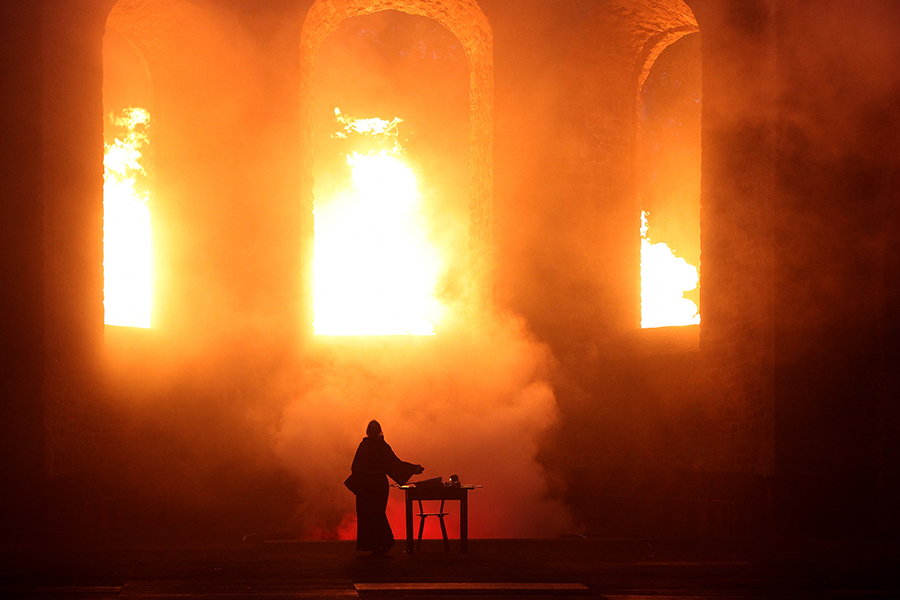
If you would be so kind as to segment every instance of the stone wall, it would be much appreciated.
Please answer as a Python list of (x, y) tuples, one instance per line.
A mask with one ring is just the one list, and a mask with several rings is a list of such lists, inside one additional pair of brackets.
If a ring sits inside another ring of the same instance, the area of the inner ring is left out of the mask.
[(42, 186), (41, 7), (39, 3), (4, 3), (0, 8), (0, 18), (6, 30), (0, 40), (0, 213), (0, 261), (5, 282), (0, 291), (0, 425), (0, 515), (4, 539), (13, 534), (27, 532), (42, 516), (36, 509), (39, 481), (46, 469), (44, 412), (40, 397), (45, 360), (44, 353), (43, 215)]

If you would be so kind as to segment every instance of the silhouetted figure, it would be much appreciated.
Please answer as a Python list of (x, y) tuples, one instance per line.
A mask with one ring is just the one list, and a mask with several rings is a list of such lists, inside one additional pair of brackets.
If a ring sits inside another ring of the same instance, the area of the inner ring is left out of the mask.
[(386, 513), (389, 490), (388, 476), (401, 485), (407, 482), (413, 475), (422, 473), (425, 469), (420, 465), (404, 462), (397, 457), (384, 439), (380, 424), (374, 420), (368, 424), (365, 438), (361, 441), (353, 461), (351, 469), (352, 473), (345, 484), (356, 496), (357, 526), (357, 551), (371, 551), (373, 555), (387, 553), (394, 544), (394, 538)]

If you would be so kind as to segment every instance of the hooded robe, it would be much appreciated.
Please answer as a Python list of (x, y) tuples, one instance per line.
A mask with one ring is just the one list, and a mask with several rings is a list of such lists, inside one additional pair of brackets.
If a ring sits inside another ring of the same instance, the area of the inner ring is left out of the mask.
[(386, 509), (389, 493), (388, 476), (401, 485), (407, 482), (416, 472), (418, 465), (401, 461), (394, 453), (381, 435), (376, 438), (367, 437), (362, 440), (358, 448), (351, 467), (354, 491), (356, 495), (357, 527), (357, 550), (366, 551), (383, 550), (392, 547), (394, 540), (392, 531), (386, 515)]

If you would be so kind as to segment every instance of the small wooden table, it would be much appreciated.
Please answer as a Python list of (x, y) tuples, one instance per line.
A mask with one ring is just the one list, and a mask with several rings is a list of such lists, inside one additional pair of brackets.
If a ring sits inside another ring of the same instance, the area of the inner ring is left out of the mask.
[(404, 485), (399, 487), (405, 491), (407, 553), (414, 553), (413, 518), (413, 502), (425, 500), (458, 500), (460, 504), (460, 551), (467, 554), (468, 501), (468, 491), (477, 487), (473, 485), (447, 486), (440, 485), (426, 486)]

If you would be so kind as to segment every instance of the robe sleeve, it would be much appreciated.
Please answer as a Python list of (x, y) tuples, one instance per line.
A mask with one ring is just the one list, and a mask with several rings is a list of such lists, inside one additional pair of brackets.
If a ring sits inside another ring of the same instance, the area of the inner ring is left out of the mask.
[(388, 444), (385, 443), (385, 463), (384, 465), (386, 474), (398, 484), (401, 485), (405, 484), (416, 472), (418, 465), (402, 461), (395, 454)]

